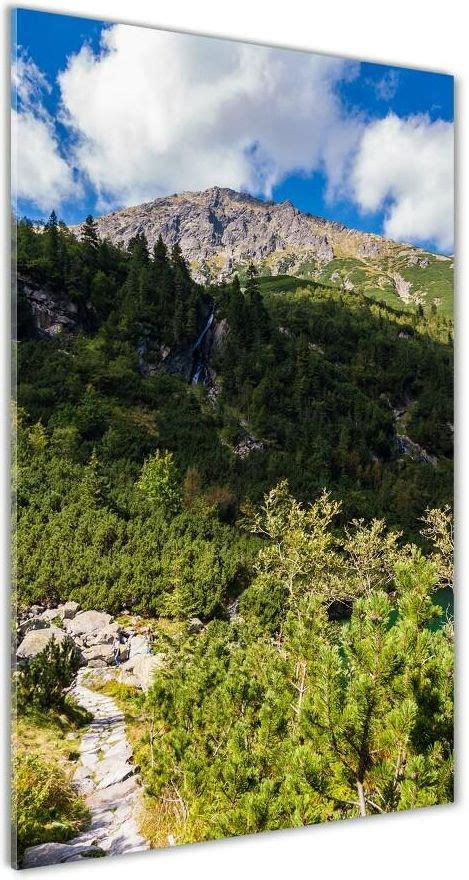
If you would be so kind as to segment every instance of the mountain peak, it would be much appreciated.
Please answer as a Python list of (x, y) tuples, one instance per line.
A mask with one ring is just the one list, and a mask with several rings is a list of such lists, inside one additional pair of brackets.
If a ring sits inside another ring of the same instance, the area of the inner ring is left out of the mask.
[[(374, 296), (392, 292), (392, 296), (404, 301), (426, 296), (423, 272), (429, 265), (434, 267), (427, 275), (437, 294), (441, 279), (434, 279), (436, 265), (441, 276), (446, 258), (428, 254), (410, 245), (398, 244), (375, 234), (361, 232), (299, 210), (288, 199), (277, 203), (226, 187), (214, 186), (202, 191), (187, 191), (157, 198), (150, 202), (116, 211), (97, 219), (97, 229), (100, 236), (124, 247), (135, 234), (143, 232), (151, 248), (160, 234), (169, 248), (178, 242), (194, 278), (205, 283), (227, 279), (236, 271), (241, 272), (253, 261), (264, 275), (288, 274), (354, 289), (361, 289), (369, 283)], [(452, 283), (451, 274), (446, 265), (445, 284), (449, 291)]]

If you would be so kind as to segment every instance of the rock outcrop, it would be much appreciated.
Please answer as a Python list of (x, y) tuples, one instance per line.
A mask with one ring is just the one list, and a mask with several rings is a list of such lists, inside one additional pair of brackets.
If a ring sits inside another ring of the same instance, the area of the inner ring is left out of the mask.
[(154, 671), (162, 666), (165, 654), (153, 654), (148, 635), (119, 625), (110, 614), (94, 610), (80, 611), (77, 602), (68, 602), (57, 606), (45, 609), (41, 606), (35, 605), (24, 611), (20, 616), (17, 629), (17, 660), (19, 665), (36, 656), (43, 650), (52, 638), (61, 643), (67, 638), (71, 639), (78, 650), (81, 666), (103, 673), (116, 667), (116, 650), (118, 655), (119, 680), (145, 690), (151, 686)]
[(49, 290), (18, 274), (17, 279), (18, 295), (23, 296), (29, 305), (31, 312), (36, 336), (44, 338), (51, 338), (72, 332), (78, 329), (81, 323), (78, 307), (66, 294)]
[(420, 463), (429, 464), (433, 467), (437, 467), (438, 461), (437, 457), (432, 455), (417, 443), (412, 440), (405, 434), (396, 433), (396, 443), (399, 454), (410, 456), (409, 457), (413, 460)]
[(217, 187), (199, 193), (186, 193), (158, 199), (148, 203), (114, 212), (96, 220), (100, 236), (125, 246), (137, 232), (144, 232), (150, 245), (154, 245), (159, 233), (170, 248), (178, 240), (196, 280), (206, 281), (216, 277), (220, 279), (231, 273), (237, 264), (254, 260), (258, 263), (277, 252), (279, 261), (284, 260), (290, 248), (301, 253), (303, 258), (324, 264), (333, 259), (334, 251), (329, 239), (330, 223), (300, 212), (288, 201), (277, 203), (261, 201), (249, 195)]

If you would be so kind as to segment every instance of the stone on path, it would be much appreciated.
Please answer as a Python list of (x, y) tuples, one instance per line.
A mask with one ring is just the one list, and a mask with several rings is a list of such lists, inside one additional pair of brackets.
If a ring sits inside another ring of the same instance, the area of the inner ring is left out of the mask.
[(88, 858), (149, 850), (149, 842), (139, 833), (138, 818), (141, 807), (141, 788), (136, 766), (131, 762), (132, 751), (125, 734), (124, 717), (112, 699), (104, 695), (91, 691), (83, 682), (87, 672), (84, 668), (79, 671), (73, 693), (76, 700), (93, 715), (93, 720), (80, 745), (80, 763), (75, 772), (73, 782), (78, 792), (84, 795), (91, 814), (91, 824), (68, 843), (48, 843), (28, 848), (25, 852), (22, 867), (35, 867), (82, 860)]
[(85, 854), (89, 856), (101, 854), (98, 847), (93, 845), (88, 841), (83, 842), (59, 843), (47, 843), (26, 849), (22, 863), (22, 868), (28, 868), (46, 866), (70, 861)]

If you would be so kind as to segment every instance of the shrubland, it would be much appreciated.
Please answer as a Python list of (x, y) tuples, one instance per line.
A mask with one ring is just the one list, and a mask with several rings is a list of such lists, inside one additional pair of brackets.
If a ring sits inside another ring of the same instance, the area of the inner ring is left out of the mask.
[[(75, 599), (84, 608), (170, 619), (175, 625), (165, 640), (166, 663), (145, 700), (123, 689), (117, 695), (132, 718), (132, 735), (145, 783), (152, 839), (159, 846), (170, 834), (184, 842), (442, 803), (452, 799), (452, 624), (439, 604), (442, 589), (452, 584), (452, 323), (433, 308), (401, 311), (353, 292), (318, 284), (265, 283), (251, 266), (244, 280), (203, 288), (193, 283), (178, 247), (170, 255), (160, 240), (151, 255), (141, 234), (124, 250), (99, 241), (90, 217), (79, 240), (53, 217), (39, 235), (26, 220), (18, 224), (18, 266), (22, 275), (75, 303), (81, 326), (74, 334), (40, 339), (26, 298), (19, 301), (16, 488), (17, 589), (19, 605)], [(164, 366), (162, 351), (184, 360), (212, 307), (218, 328), (210, 354), (211, 394)], [(408, 435), (423, 455), (404, 455), (397, 441), (398, 432)], [(189, 636), (185, 622), (195, 614), (205, 623), (200, 635)], [(247, 456), (239, 456), (239, 443), (248, 436), (258, 444)], [(229, 620), (234, 600), (238, 613)]]

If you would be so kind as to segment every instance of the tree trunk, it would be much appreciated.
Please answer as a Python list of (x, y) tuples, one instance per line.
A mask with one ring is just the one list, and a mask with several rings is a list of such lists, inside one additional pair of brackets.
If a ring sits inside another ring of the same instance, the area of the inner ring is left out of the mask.
[(357, 787), (359, 802), (360, 816), (366, 816), (367, 814), (366, 809), (366, 805), (364, 793), (363, 784), (360, 780), (357, 780)]

